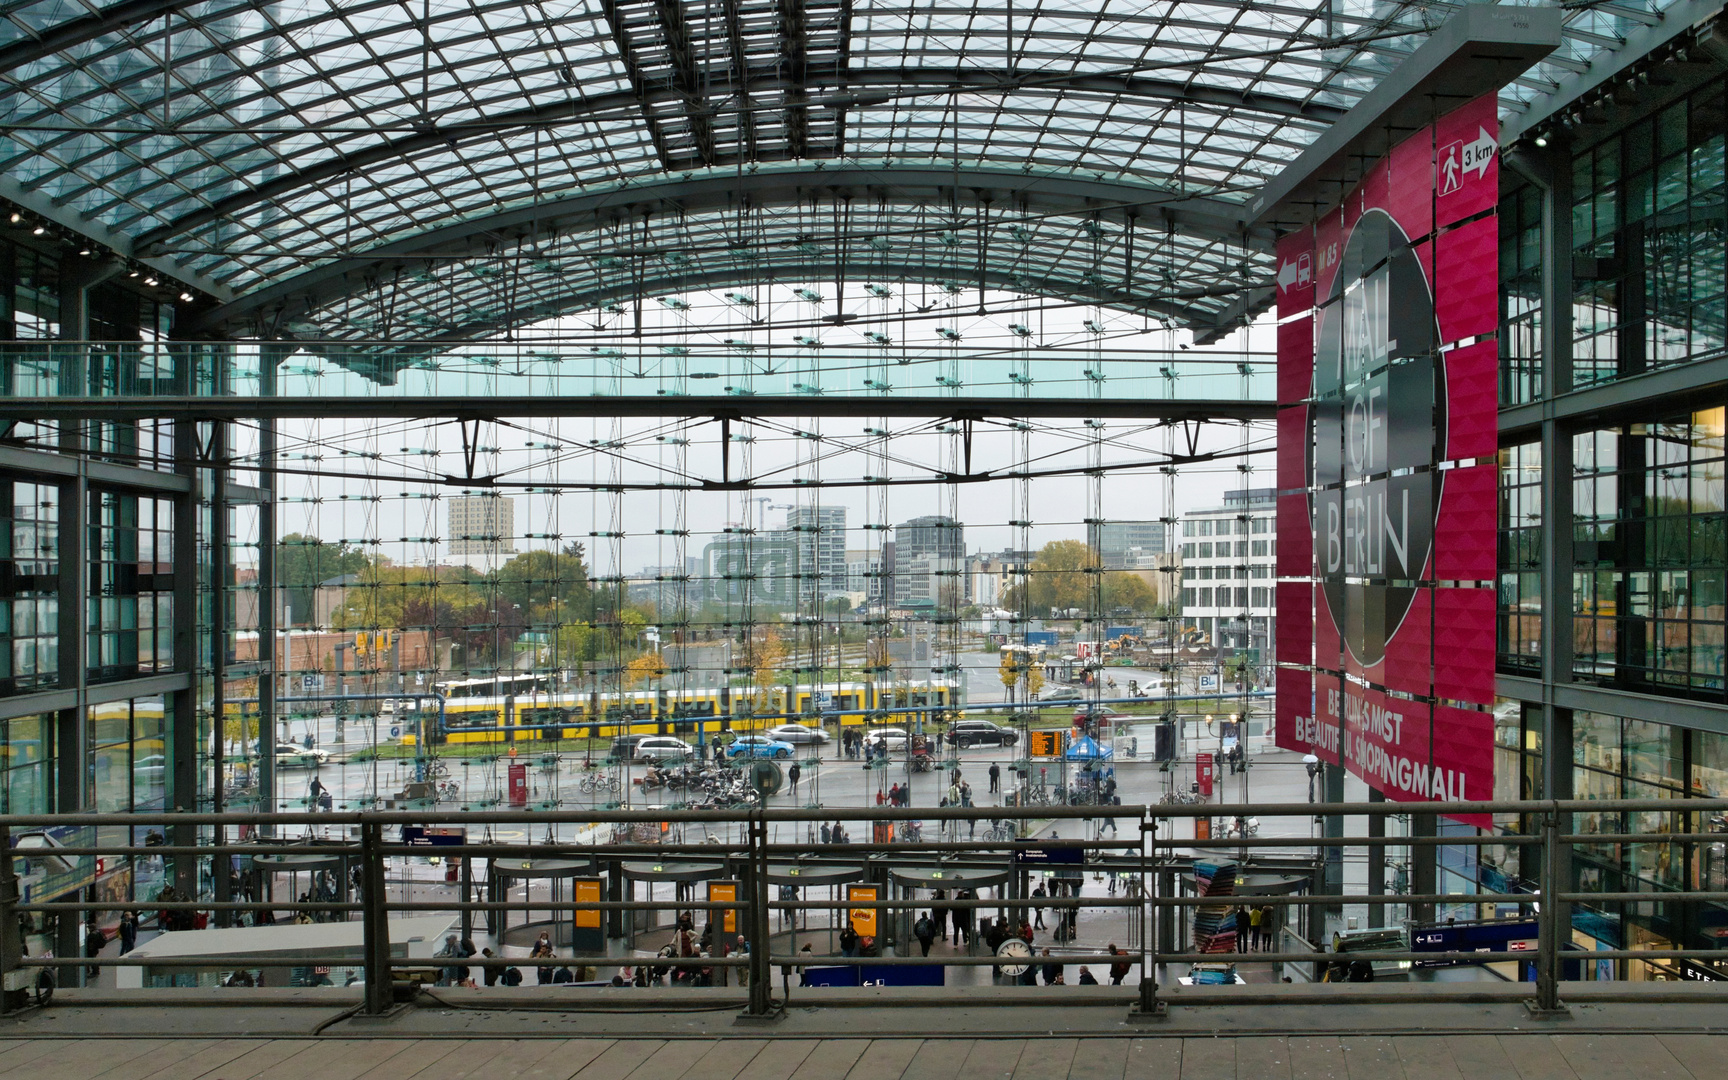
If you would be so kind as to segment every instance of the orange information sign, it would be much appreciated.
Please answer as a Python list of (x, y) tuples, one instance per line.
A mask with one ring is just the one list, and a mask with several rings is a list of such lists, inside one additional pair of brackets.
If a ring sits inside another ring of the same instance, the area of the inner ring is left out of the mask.
[[(713, 881), (708, 883), (708, 897), (711, 906), (718, 902), (738, 900), (739, 884), (734, 881)], [(728, 906), (721, 913), (721, 925), (724, 933), (734, 935), (737, 931), (737, 908)]]
[[(574, 901), (579, 904), (602, 902), (602, 881), (598, 879), (576, 879), (574, 883)], [(601, 926), (602, 912), (597, 909), (583, 909), (579, 908), (575, 911), (574, 922), (575, 928), (598, 930)]]
[(1030, 755), (1036, 757), (1059, 757), (1062, 752), (1062, 733), (1058, 731), (1032, 731), (1030, 735)]
[[(862, 937), (873, 937), (877, 936), (878, 914), (876, 907), (849, 907), (848, 915), (855, 932)], [(847, 887), (848, 904), (871, 904), (878, 900), (878, 888), (874, 886), (853, 884)]]

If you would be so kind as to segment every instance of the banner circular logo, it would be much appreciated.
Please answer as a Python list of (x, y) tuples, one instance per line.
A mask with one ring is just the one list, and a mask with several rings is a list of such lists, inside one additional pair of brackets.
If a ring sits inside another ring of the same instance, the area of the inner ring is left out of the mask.
[(1326, 605), (1349, 652), (1364, 668), (1379, 663), (1414, 601), (1416, 583), (1426, 577), (1433, 546), (1438, 491), (1433, 466), (1445, 431), (1444, 373), (1436, 358), (1435, 306), (1427, 275), (1403, 228), (1385, 211), (1369, 210), (1350, 229), (1330, 291), (1317, 315), (1314, 400), (1315, 440), (1309, 451), (1316, 568)]

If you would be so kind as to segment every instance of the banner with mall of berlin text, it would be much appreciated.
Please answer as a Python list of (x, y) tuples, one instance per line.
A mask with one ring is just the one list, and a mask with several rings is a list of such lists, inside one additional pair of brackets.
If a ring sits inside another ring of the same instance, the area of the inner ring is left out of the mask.
[[(1496, 503), (1498, 267), (1498, 98), (1491, 93), (1441, 116), (1376, 162), (1342, 204), (1278, 243), (1277, 744), (1343, 766), (1394, 801), (1487, 800), (1492, 796)], [(1485, 816), (1460, 816), (1469, 824), (1487, 825)]]

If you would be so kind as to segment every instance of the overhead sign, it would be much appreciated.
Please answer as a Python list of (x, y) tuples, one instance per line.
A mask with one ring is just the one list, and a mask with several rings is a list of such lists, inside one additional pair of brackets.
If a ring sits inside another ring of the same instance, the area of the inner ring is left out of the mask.
[(466, 843), (466, 829), (459, 827), (402, 826), (401, 843), (407, 846), (423, 846), (434, 847), (461, 846)]
[[(1539, 925), (1535, 919), (1464, 924), (1436, 925), (1417, 927), (1411, 933), (1411, 952), (1425, 952), (1519, 953), (1536, 951)], [(1464, 961), (1417, 960), (1416, 967), (1441, 967), (1470, 962)]]
[(1014, 848), (1013, 855), (1015, 866), (1038, 866), (1052, 864), (1079, 864), (1084, 862), (1084, 852), (1081, 847), (1063, 843), (1046, 843), (1023, 841)]
[(1059, 757), (1062, 753), (1062, 742), (1063, 732), (1055, 731), (1031, 731), (1029, 742), (1029, 754), (1034, 757)]
[(1276, 743), (1344, 767), (1390, 799), (1406, 802), (1484, 800), (1492, 796), (1493, 697), (1498, 405), (1498, 195), (1497, 96), (1489, 94), (1441, 116), (1393, 148), (1334, 209), (1278, 242), (1278, 486)]

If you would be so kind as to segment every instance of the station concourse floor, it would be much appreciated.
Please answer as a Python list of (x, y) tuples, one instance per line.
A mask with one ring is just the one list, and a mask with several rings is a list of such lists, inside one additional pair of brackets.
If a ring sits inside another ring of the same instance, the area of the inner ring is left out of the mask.
[(274, 1001), (238, 1006), (187, 996), (180, 1004), (120, 1004), (117, 995), (65, 992), (49, 1007), (0, 1018), (0, 1080), (566, 1080), (1300, 1080), (1726, 1080), (1728, 1070), (1728, 999), (1575, 1003), (1565, 1019), (1535, 1019), (1511, 995), (1432, 1005), (1407, 990), (1381, 1001), (1343, 996), (1335, 1004), (1277, 1000), (1275, 987), (1248, 1004), (1174, 1003), (1166, 1020), (1131, 1020), (1123, 995), (1103, 991), (1078, 1007), (1014, 1005), (991, 994), (931, 995), (926, 1008), (904, 1001), (796, 1004), (774, 1023), (740, 1022), (735, 996), (687, 1009), (669, 999), (623, 994), (609, 1011), (568, 1011), (523, 998), (519, 1007), (465, 1007), (460, 1000), (424, 999), (381, 1019), (352, 1016), (353, 1007), (285, 991)]

